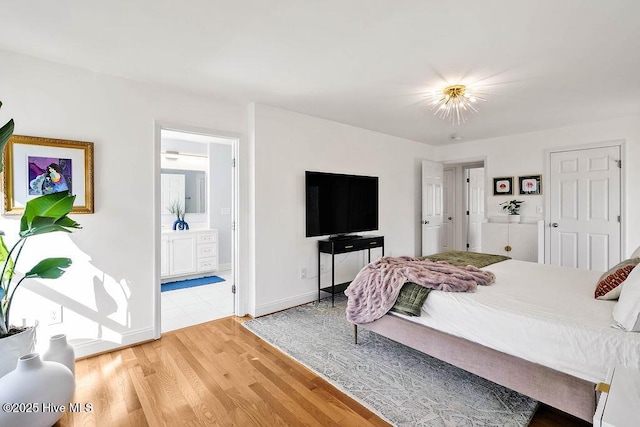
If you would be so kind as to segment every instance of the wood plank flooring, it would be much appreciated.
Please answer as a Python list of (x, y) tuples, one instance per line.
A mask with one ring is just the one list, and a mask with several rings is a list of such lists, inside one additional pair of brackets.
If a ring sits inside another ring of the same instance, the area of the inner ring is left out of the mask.
[[(66, 413), (56, 426), (247, 426), (387, 426), (388, 424), (368, 409), (338, 390), (330, 384), (244, 328), (235, 316), (163, 334), (160, 340), (78, 361), (76, 365), (76, 392), (72, 402), (93, 404), (93, 412)], [(590, 425), (543, 406), (535, 415), (531, 427), (575, 426), (580, 427)]]

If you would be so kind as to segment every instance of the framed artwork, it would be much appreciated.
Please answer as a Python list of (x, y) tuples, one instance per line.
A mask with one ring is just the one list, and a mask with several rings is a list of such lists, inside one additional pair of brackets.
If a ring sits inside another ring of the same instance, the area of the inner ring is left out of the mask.
[(497, 178), (493, 178), (493, 195), (513, 195), (513, 177), (499, 177)]
[(11, 215), (21, 215), (27, 201), (40, 195), (66, 191), (77, 196), (71, 213), (94, 213), (93, 178), (93, 143), (87, 142), (13, 135), (7, 144), (3, 161), (4, 167), (3, 187), (4, 191), (4, 214)]
[(541, 183), (541, 175), (536, 175), (532, 176), (522, 176), (518, 177), (519, 181), (519, 195), (537, 195), (542, 194)]

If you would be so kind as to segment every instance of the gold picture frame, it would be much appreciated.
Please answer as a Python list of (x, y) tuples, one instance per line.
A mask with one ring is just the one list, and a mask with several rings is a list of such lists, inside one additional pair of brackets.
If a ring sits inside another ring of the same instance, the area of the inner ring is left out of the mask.
[(90, 142), (57, 139), (17, 135), (13, 135), (6, 146), (3, 162), (4, 169), (3, 178), (4, 202), (4, 215), (21, 215), (28, 200), (43, 194), (62, 191), (67, 191), (77, 196), (71, 213), (86, 214), (94, 213), (94, 144)]

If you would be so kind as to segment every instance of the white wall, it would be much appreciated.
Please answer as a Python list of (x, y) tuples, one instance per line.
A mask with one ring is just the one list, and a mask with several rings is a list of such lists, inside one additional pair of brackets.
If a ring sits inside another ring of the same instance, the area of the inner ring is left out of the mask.
[[(25, 269), (29, 267), (26, 258), (39, 258), (52, 255), (73, 257), (74, 263), (67, 275), (55, 282), (43, 284), (35, 282), (25, 286), (65, 307), (64, 323), (52, 329), (64, 330), (75, 343), (80, 356), (134, 342), (153, 338), (153, 309), (155, 272), (154, 241), (159, 230), (154, 194), (155, 167), (154, 120), (239, 134), (245, 133), (247, 113), (245, 107), (216, 101), (209, 97), (183, 93), (159, 86), (110, 77), (0, 50), (0, 99), (4, 104), (0, 114), (1, 123), (13, 117), (16, 123), (16, 134), (95, 142), (95, 214), (72, 216), (85, 227), (69, 236), (58, 233), (53, 241), (43, 239), (55, 235), (35, 237), (25, 250)], [(41, 298), (32, 294), (16, 300), (16, 321), (47, 314), (33, 308)], [(11, 238), (17, 229), (17, 218), (2, 217), (0, 227)], [(40, 343), (46, 344), (48, 332), (46, 327), (40, 333)]]
[[(384, 235), (386, 255), (415, 255), (420, 253), (420, 215), (421, 159), (433, 158), (434, 150), (431, 146), (338, 123), (262, 105), (256, 105), (252, 115), (255, 121), (254, 149), (255, 153), (255, 276), (256, 288), (255, 315), (260, 315), (317, 299), (317, 238), (305, 238), (305, 201), (304, 174), (306, 170), (379, 176), (379, 234)], [(308, 279), (300, 279), (299, 273), (301, 266), (308, 269)], [(361, 259), (355, 254), (343, 255), (361, 266)], [(340, 269), (348, 269), (351, 262), (341, 259)], [(323, 276), (323, 286), (330, 285), (330, 273)], [(343, 271), (347, 275), (352, 274), (356, 272)]]
[[(626, 163), (623, 167), (623, 177), (625, 184), (623, 199), (623, 225), (626, 231), (623, 237), (626, 241), (622, 256), (628, 256), (640, 243), (640, 223), (635, 219), (640, 218), (640, 199), (635, 194), (640, 182), (640, 168), (635, 167), (635, 163), (640, 157), (640, 115), (571, 127), (483, 140), (460, 143), (438, 148), (437, 157), (440, 161), (451, 162), (463, 161), (470, 158), (486, 158), (486, 216), (491, 217), (506, 215), (500, 209), (499, 203), (514, 198), (525, 201), (521, 212), (524, 220), (543, 219), (545, 214), (536, 214), (536, 206), (544, 206), (544, 193), (546, 189), (545, 164), (545, 150), (570, 147), (594, 143), (603, 143), (615, 141), (624, 141)], [(515, 196), (493, 196), (492, 177), (513, 176), (516, 191), (518, 187), (516, 182), (517, 176), (543, 174), (542, 183), (543, 195), (538, 196), (513, 194)]]
[[(154, 121), (239, 135), (240, 209), (241, 272), (239, 286), (243, 295), (240, 313), (263, 314), (315, 299), (317, 290), (316, 269), (317, 239), (304, 238), (304, 170), (311, 170), (379, 176), (380, 180), (380, 234), (385, 235), (386, 255), (420, 254), (420, 163), (423, 158), (457, 162), (486, 157), (487, 177), (544, 173), (544, 149), (603, 141), (625, 140), (627, 162), (624, 218), (626, 229), (626, 255), (640, 243), (640, 223), (631, 220), (640, 216), (640, 198), (632, 197), (640, 181), (640, 170), (627, 167), (640, 157), (640, 117), (631, 117), (569, 128), (452, 145), (438, 148), (342, 124), (253, 103), (248, 108), (153, 85), (114, 78), (0, 50), (0, 100), (5, 104), (0, 112), (0, 123), (14, 117), (18, 134), (95, 142), (95, 214), (74, 216), (85, 228), (70, 235), (36, 236), (24, 251), (24, 268), (30, 267), (29, 262), (47, 256), (70, 256), (75, 266), (58, 282), (25, 284), (24, 297), (17, 297), (14, 319), (41, 317), (41, 326), (46, 326), (46, 311), (40, 307), (50, 301), (66, 306), (63, 325), (41, 329), (41, 345), (50, 333), (64, 331), (75, 343), (79, 356), (153, 338), (153, 302), (157, 277), (155, 240), (159, 231), (158, 207), (154, 199), (154, 180), (157, 173)], [(362, 261), (362, 257), (352, 253), (339, 260), (347, 277)], [(10, 238), (16, 234), (17, 218), (1, 217), (0, 226)], [(543, 198), (529, 195), (522, 215), (536, 218), (535, 207)], [(487, 207), (489, 216), (500, 215), (497, 199), (487, 190)], [(308, 279), (299, 279), (299, 268), (308, 268)]]

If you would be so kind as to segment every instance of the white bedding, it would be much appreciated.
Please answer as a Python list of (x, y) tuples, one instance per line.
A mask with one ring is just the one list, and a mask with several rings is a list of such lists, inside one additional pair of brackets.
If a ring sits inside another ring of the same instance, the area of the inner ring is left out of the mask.
[(595, 300), (593, 294), (600, 272), (573, 269), (513, 260), (508, 260), (483, 268), (496, 274), (496, 282), (492, 285), (479, 288), (476, 293), (458, 293), (431, 291), (425, 303), (420, 317), (400, 316), (409, 320), (557, 370), (596, 383), (604, 380), (609, 367), (616, 366), (640, 368), (640, 333), (622, 331), (611, 327), (612, 319), (611, 315), (615, 301)]

